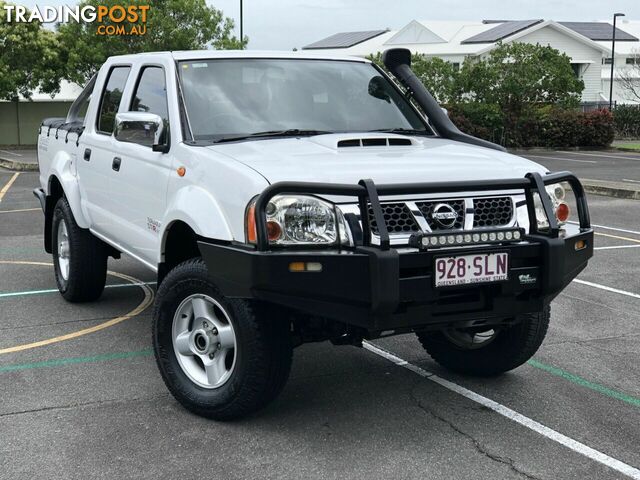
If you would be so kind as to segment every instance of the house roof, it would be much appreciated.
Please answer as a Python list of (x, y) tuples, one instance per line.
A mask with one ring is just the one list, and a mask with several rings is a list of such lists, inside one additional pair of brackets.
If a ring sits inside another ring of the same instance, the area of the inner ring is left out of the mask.
[[(397, 32), (389, 31), (353, 46), (336, 48), (332, 53), (364, 56), (391, 48), (408, 48), (413, 52), (430, 56), (475, 56), (484, 54), (493, 49), (499, 41), (512, 42), (545, 27), (550, 27), (575, 40), (605, 54), (610, 54), (610, 42), (595, 41), (579, 32), (558, 22), (547, 20), (504, 21), (500, 20), (470, 21), (427, 21), (413, 20)], [(620, 45), (638, 45), (635, 41), (620, 42)], [(633, 36), (634, 32), (627, 31), (628, 36)], [(625, 29), (627, 25), (620, 25), (620, 29)], [(639, 30), (640, 22), (636, 22)], [(615, 50), (618, 51), (618, 43)]]
[[(558, 22), (561, 24), (577, 32), (594, 41), (612, 41), (613, 35), (613, 26), (611, 23), (603, 22)], [(638, 38), (616, 27), (616, 41), (638, 41)]]
[(497, 25), (490, 29), (466, 39), (461, 42), (462, 44), (479, 43), (493, 43), (504, 39), (520, 31), (525, 30), (534, 25), (543, 21), (542, 19), (537, 19), (533, 20), (507, 21), (501, 23), (495, 22), (491, 22), (488, 24), (496, 23)]
[[(518, 40), (520, 38), (543, 28), (548, 27), (552, 28), (592, 48), (600, 51), (604, 53), (610, 53), (610, 48), (597, 42), (592, 40), (581, 34), (557, 22), (549, 20), (548, 20), (535, 24), (528, 28), (520, 31), (508, 37), (507, 41), (510, 42)], [(493, 49), (494, 45), (490, 45), (477, 53), (479, 54), (483, 54)]]
[[(616, 57), (621, 56), (629, 56), (635, 54), (640, 55), (640, 41), (628, 41), (618, 42), (618, 35), (616, 32), (616, 43), (615, 47)], [(621, 30), (628, 34), (640, 39), (640, 21), (634, 20), (619, 19), (617, 25), (617, 30)], [(611, 49), (611, 40), (605, 40), (596, 42)]]
[(388, 31), (386, 30), (373, 30), (369, 31), (343, 32), (332, 35), (323, 39), (302, 47), (305, 50), (318, 49), (348, 48), (358, 44), (379, 36)]

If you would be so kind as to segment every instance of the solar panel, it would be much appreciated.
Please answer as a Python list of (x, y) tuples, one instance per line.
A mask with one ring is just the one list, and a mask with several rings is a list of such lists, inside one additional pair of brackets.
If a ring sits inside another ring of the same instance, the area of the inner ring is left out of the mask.
[[(602, 22), (559, 22), (564, 26), (594, 41), (612, 41), (613, 27), (610, 23)], [(637, 41), (639, 39), (616, 27), (616, 41)]]
[(535, 19), (533, 20), (509, 21), (500, 24), (486, 31), (473, 36), (461, 42), (461, 44), (488, 43), (493, 43), (503, 39), (539, 23), (543, 21), (542, 19)]
[(386, 30), (374, 30), (372, 31), (346, 32), (338, 33), (303, 47), (304, 50), (313, 49), (347, 48), (358, 44), (376, 37), (388, 31)]

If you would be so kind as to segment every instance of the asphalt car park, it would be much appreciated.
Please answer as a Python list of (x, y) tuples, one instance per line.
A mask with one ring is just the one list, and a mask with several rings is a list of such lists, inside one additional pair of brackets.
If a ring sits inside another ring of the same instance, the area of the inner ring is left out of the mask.
[[(295, 351), (292, 375), (282, 395), (262, 413), (235, 423), (215, 423), (190, 414), (177, 404), (163, 385), (152, 356), (150, 329), (154, 275), (128, 258), (110, 262), (109, 287), (97, 303), (70, 306), (56, 293), (50, 257), (42, 249), (43, 216), (31, 191), (38, 184), (37, 173), (0, 173), (0, 478), (309, 478), (590, 478), (640, 478), (640, 241), (640, 201), (589, 196), (592, 221), (596, 226), (597, 250), (587, 269), (554, 301), (548, 338), (530, 363), (498, 378), (478, 379), (447, 373), (430, 360), (412, 335), (373, 341), (363, 349), (317, 344), (304, 345)], [(594, 168), (594, 164), (558, 160), (553, 170), (575, 170), (581, 176), (590, 177), (579, 168)], [(638, 179), (639, 162), (628, 169)], [(566, 158), (591, 159), (572, 153)]]
[(640, 187), (640, 153), (621, 151), (600, 150), (592, 151), (546, 151), (529, 150), (528, 151), (513, 152), (543, 165), (553, 171), (570, 170), (581, 178), (615, 182), (632, 186)]

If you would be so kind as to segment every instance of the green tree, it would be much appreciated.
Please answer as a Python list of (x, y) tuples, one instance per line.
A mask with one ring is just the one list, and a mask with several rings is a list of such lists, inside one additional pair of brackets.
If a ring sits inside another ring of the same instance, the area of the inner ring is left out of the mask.
[(500, 105), (504, 111), (516, 114), (522, 112), (528, 105), (553, 104), (569, 107), (578, 105), (584, 86), (583, 81), (576, 77), (568, 56), (549, 46), (546, 46), (515, 42), (500, 45), (489, 53), (488, 58), (480, 61), (465, 61), (460, 73), (461, 87), (468, 99), (486, 103)]
[(29, 99), (35, 89), (45, 93), (55, 93), (59, 90), (61, 70), (61, 66), (58, 56), (59, 43), (54, 33), (43, 28), (39, 22), (7, 22), (7, 13), (3, 6), (9, 4), (0, 0), (0, 99), (17, 101), (20, 94)]
[[(448, 104), (456, 102), (460, 100), (462, 93), (460, 88), (459, 75), (459, 70), (457, 66), (451, 63), (436, 57), (427, 57), (417, 53), (413, 53), (411, 61), (411, 68), (416, 75), (439, 103), (444, 104)], [(389, 73), (382, 61), (382, 53), (379, 52), (374, 55), (370, 55), (366, 57)]]
[(427, 57), (420, 55), (415, 55), (412, 61), (412, 69), (416, 75), (439, 103), (444, 104), (449, 104), (458, 102), (461, 100), (463, 92), (460, 84), (460, 74), (458, 66), (453, 64), (438, 57)]
[[(81, 84), (86, 83), (109, 56), (153, 51), (188, 50), (211, 48), (220, 49), (243, 48), (248, 41), (246, 37), (241, 41), (232, 35), (234, 24), (230, 18), (224, 17), (223, 12), (201, 0), (129, 0), (127, 5), (150, 5), (145, 25), (140, 20), (136, 25), (141, 28), (147, 27), (144, 35), (97, 35), (98, 25), (111, 25), (108, 21), (101, 23), (79, 23), (73, 22), (57, 26), (62, 48), (61, 57), (66, 65), (65, 76), (68, 80)], [(90, 5), (94, 6), (103, 5), (108, 7), (123, 4), (118, 0), (83, 0), (79, 6)], [(127, 23), (125, 28), (129, 29), (131, 25)]]

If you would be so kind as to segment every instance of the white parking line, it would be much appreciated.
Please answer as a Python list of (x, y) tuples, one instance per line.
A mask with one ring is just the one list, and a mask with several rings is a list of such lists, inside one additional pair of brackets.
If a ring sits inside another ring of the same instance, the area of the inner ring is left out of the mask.
[(7, 192), (9, 190), (20, 174), (20, 172), (16, 172), (4, 186), (0, 191), (0, 203)]
[(535, 158), (546, 159), (557, 160), (573, 162), (582, 163), (588, 163), (593, 164), (598, 163), (597, 161), (587, 160), (569, 159), (571, 158), (557, 157), (546, 156), (534, 155), (530, 155), (526, 154), (528, 155), (523, 155), (527, 158), (531, 157)]
[(624, 245), (620, 246), (614, 246), (598, 247), (594, 247), (594, 250), (610, 250), (617, 249), (636, 248), (640, 248), (640, 245)]
[(574, 282), (596, 288), (611, 292), (616, 293), (634, 298), (640, 299), (640, 294), (635, 293), (622, 290), (591, 282), (578, 279), (574, 279), (573, 282)]
[[(587, 156), (605, 158), (615, 158), (629, 160), (640, 160), (640, 157), (629, 156), (610, 154), (600, 154), (588, 153), (572, 151), (571, 154)], [(557, 153), (570, 153), (568, 152), (554, 152)]]
[[(603, 225), (591, 224), (592, 227), (594, 227), (606, 229), (616, 231), (633, 234), (640, 235), (640, 231), (637, 231), (625, 229), (614, 227), (605, 226)], [(579, 225), (579, 222), (569, 221), (568, 223)]]
[(0, 152), (16, 156), (21, 157), (22, 155), (17, 153), (4, 150), (0, 150)]
[(407, 369), (439, 385), (487, 408), (521, 425), (586, 457), (621, 473), (633, 479), (640, 480), (640, 470), (590, 447), (567, 436), (488, 398), (478, 394), (455, 383), (451, 382), (408, 362), (393, 354), (382, 349), (375, 345), (368, 342), (363, 342), (363, 347), (373, 353), (397, 365)]

